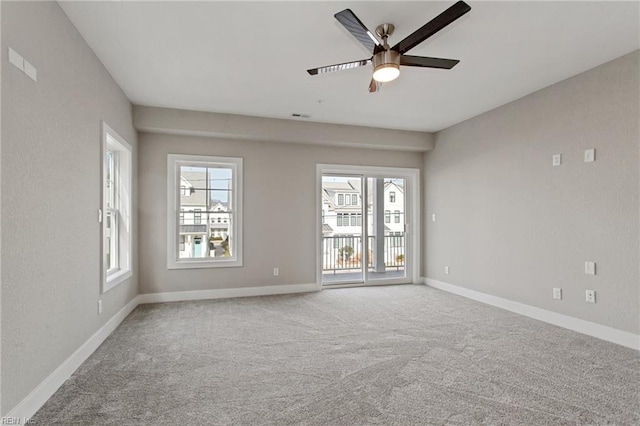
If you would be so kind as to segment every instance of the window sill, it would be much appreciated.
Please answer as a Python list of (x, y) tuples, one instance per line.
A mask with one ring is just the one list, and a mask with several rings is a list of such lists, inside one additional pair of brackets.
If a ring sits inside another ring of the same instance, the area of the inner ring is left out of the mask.
[(126, 280), (132, 276), (132, 272), (129, 268), (128, 270), (122, 270), (107, 276), (105, 282), (102, 293), (105, 293), (118, 285)]
[(170, 260), (167, 265), (167, 269), (191, 269), (206, 268), (229, 267), (242, 267), (242, 261), (237, 259), (223, 260), (218, 260), (214, 261), (210, 260), (195, 260), (183, 259), (178, 261), (176, 260)]

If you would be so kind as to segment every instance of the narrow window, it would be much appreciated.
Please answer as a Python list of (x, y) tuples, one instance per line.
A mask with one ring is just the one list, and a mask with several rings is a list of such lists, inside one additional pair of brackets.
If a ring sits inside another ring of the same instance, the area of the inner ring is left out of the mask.
[(392, 204), (393, 203), (396, 201), (396, 195), (395, 191), (391, 191), (389, 194), (389, 200)]
[(344, 205), (344, 194), (338, 194), (338, 205)]
[(353, 194), (352, 197), (352, 205), (357, 205), (358, 203), (358, 196), (355, 194)]
[(102, 205), (103, 219), (102, 223), (103, 231), (103, 271), (104, 275), (102, 289), (103, 293), (114, 287), (128, 278), (132, 275), (131, 264), (131, 238), (132, 234), (131, 225), (131, 209), (132, 199), (131, 189), (132, 151), (131, 146), (105, 123), (103, 123), (103, 201)]
[(400, 223), (400, 212), (399, 210), (395, 210), (394, 213), (394, 222), (396, 223)]
[(386, 223), (390, 223), (391, 221), (390, 215), (391, 216), (390, 210), (385, 210), (385, 215), (384, 222)]
[(345, 199), (345, 205), (350, 205), (351, 203), (351, 199), (350, 194), (346, 194)]

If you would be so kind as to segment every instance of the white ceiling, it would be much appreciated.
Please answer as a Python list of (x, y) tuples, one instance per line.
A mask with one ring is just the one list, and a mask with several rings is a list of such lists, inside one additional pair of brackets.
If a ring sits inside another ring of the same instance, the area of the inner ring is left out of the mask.
[(335, 13), (349, 6), (372, 32), (379, 23), (390, 22), (397, 27), (389, 42), (393, 45), (453, 4), (454, 0), (447, 2), (133, 2), (61, 2), (62, 8), (132, 102), (144, 105), (290, 119), (292, 113), (310, 114), (311, 121), (424, 131), (437, 131), (494, 108), (640, 48), (639, 2), (468, 2), (472, 8), (470, 12), (414, 49), (408, 54), (460, 59), (460, 63), (450, 71), (402, 67), (400, 78), (384, 85), (381, 92), (371, 95), (367, 91), (372, 69), (366, 67), (311, 77), (304, 71), (309, 68), (366, 58), (371, 55), (332, 17)]

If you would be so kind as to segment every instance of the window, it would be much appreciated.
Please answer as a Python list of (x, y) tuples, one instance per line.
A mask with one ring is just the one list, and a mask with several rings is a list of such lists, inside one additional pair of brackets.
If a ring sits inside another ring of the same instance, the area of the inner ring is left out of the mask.
[(350, 217), (350, 222), (351, 226), (362, 226), (362, 215), (360, 214), (352, 213)]
[(385, 210), (385, 215), (384, 222), (386, 223), (390, 223), (391, 221), (390, 214), (391, 216), (390, 210)]
[(389, 194), (389, 200), (392, 204), (393, 203), (396, 201), (396, 193), (393, 191), (392, 190)]
[(350, 205), (351, 203), (351, 198), (350, 194), (346, 194), (345, 197), (345, 203), (346, 205)]
[(184, 224), (184, 209), (181, 209), (180, 212), (180, 224)]
[[(169, 154), (168, 159), (168, 238), (167, 267), (170, 269), (242, 266), (242, 158), (183, 155)], [(215, 224), (222, 222), (218, 212), (220, 205), (224, 206), (228, 230), (225, 238), (209, 243), (206, 239), (209, 235), (220, 236), (224, 234), (214, 229)], [(182, 224), (179, 214), (182, 209), (193, 211), (193, 223)], [(188, 186), (190, 195), (187, 199), (182, 195), (181, 186)]]
[(337, 215), (337, 226), (348, 226), (349, 224), (348, 214), (339, 213)]
[(394, 222), (396, 223), (400, 223), (400, 212), (399, 210), (395, 210), (394, 213)]
[(103, 266), (103, 277), (102, 292), (105, 292), (132, 276), (131, 263), (132, 241), (131, 219), (132, 189), (132, 149), (130, 145), (106, 124), (102, 122), (103, 138), (103, 184), (102, 218), (103, 236), (102, 240), (103, 252), (102, 262)]
[(357, 205), (358, 203), (358, 198), (356, 194), (353, 194), (352, 197), (352, 205)]
[(344, 194), (338, 194), (338, 205), (344, 205)]

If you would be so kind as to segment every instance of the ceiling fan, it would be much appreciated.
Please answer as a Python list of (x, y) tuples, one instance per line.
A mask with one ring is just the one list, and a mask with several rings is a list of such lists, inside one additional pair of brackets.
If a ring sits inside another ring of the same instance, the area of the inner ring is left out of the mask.
[(388, 46), (387, 39), (394, 31), (394, 25), (387, 23), (380, 25), (376, 28), (376, 34), (381, 38), (382, 42), (370, 32), (355, 14), (349, 8), (337, 13), (333, 16), (359, 41), (373, 54), (372, 58), (315, 68), (306, 71), (311, 75), (315, 75), (355, 68), (373, 64), (373, 77), (369, 86), (369, 93), (378, 92), (382, 83), (392, 81), (400, 75), (400, 65), (405, 66), (447, 69), (453, 68), (459, 60), (404, 55), (405, 53), (450, 24), (471, 10), (470, 6), (463, 1), (458, 1), (439, 15), (392, 47)]

